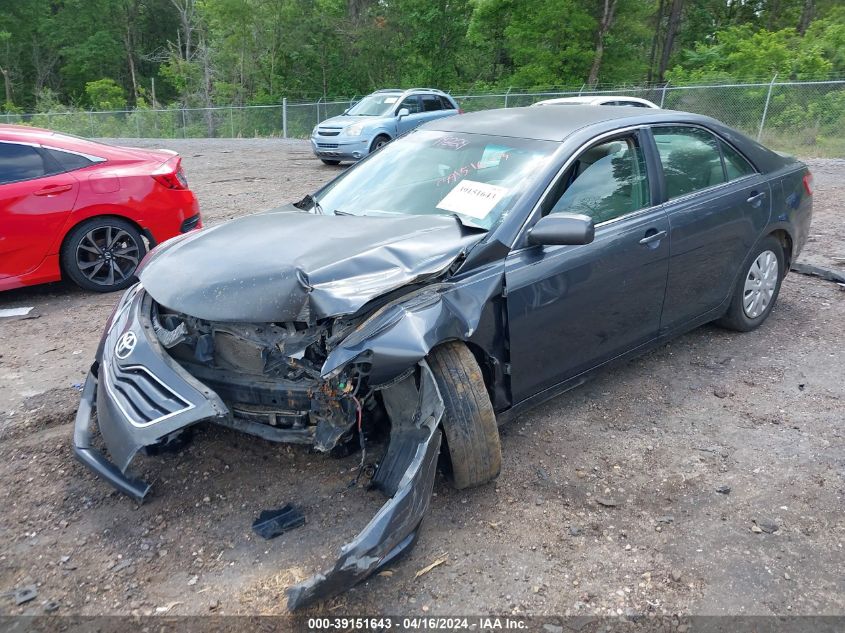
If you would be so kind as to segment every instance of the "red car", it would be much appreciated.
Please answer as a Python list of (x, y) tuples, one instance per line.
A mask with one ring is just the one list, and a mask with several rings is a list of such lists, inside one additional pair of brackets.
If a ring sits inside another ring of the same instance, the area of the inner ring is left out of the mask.
[(103, 292), (125, 289), (134, 281), (135, 269), (149, 248), (176, 235), (202, 227), (198, 202), (186, 183), (179, 154), (166, 150), (151, 150), (111, 146), (42, 129), (0, 124), (0, 291), (68, 278), (85, 289)]

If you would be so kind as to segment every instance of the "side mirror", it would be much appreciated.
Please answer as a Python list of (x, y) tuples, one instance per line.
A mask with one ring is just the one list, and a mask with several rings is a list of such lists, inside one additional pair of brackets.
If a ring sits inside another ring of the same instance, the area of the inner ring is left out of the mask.
[(400, 118), (404, 117), (410, 114), (410, 112), (408, 108), (402, 107), (397, 113), (397, 117)]
[(578, 214), (561, 213), (544, 216), (528, 232), (528, 243), (534, 245), (582, 245), (591, 243), (594, 239), (595, 229), (593, 220), (589, 216)]

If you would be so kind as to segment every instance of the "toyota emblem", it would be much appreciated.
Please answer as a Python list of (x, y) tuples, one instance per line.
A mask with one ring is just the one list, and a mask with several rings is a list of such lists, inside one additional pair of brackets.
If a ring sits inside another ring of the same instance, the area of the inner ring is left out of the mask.
[(117, 358), (122, 360), (128, 357), (134, 349), (137, 343), (137, 338), (133, 331), (128, 331), (120, 337), (115, 347), (115, 354)]

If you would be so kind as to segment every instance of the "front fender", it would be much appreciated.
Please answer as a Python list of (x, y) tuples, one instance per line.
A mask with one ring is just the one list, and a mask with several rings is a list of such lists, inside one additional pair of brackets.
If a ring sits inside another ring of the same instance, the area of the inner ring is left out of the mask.
[(323, 377), (331, 377), (353, 361), (371, 363), (368, 379), (371, 386), (383, 385), (393, 380), (422, 359), (438, 344), (451, 340), (468, 340), (478, 327), (486, 302), (501, 285), (501, 275), (491, 275), (468, 283), (445, 283), (433, 285), (411, 293), (381, 308), (361, 324), (330, 352), (321, 370)]

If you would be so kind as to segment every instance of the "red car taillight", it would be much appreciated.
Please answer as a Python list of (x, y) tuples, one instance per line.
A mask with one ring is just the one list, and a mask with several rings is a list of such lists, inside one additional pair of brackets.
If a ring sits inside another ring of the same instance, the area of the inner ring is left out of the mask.
[(806, 192), (809, 196), (813, 196), (813, 177), (811, 173), (807, 172), (803, 177), (803, 185)]
[(181, 165), (181, 159), (177, 156), (160, 165), (152, 174), (153, 179), (166, 188), (171, 189), (184, 190), (188, 188), (188, 183)]

